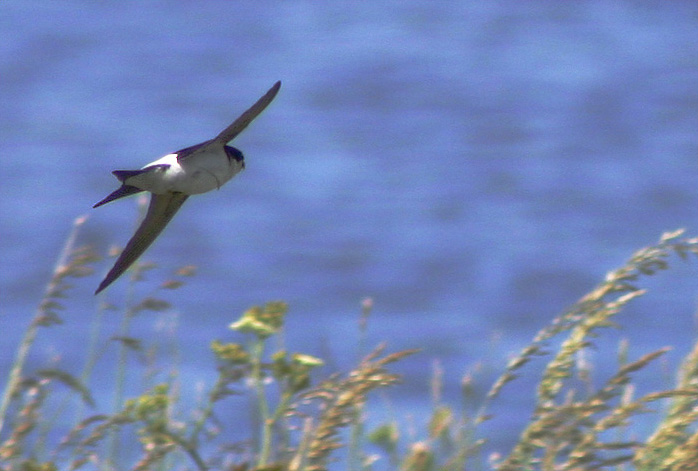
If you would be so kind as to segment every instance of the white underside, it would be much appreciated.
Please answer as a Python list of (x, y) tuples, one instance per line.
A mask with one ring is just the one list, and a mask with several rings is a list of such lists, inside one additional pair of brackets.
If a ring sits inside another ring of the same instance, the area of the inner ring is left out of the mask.
[(162, 164), (168, 164), (169, 168), (156, 167), (151, 170), (127, 179), (124, 183), (156, 194), (163, 194), (173, 192), (179, 192), (189, 195), (204, 193), (219, 188), (243, 169), (243, 163), (228, 158), (224, 149), (221, 147), (212, 149), (208, 148), (200, 150), (184, 159), (181, 163), (177, 161), (177, 154), (169, 154), (143, 167), (143, 169)]

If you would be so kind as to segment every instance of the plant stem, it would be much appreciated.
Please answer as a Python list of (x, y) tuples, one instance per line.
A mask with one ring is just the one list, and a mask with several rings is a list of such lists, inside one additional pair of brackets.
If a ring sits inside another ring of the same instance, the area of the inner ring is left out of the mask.
[(52, 277), (46, 288), (44, 296), (30, 325), (26, 331), (17, 352), (17, 355), (11, 369), (6, 387), (0, 403), (0, 432), (2, 431), (10, 401), (21, 379), (21, 375), (29, 351), (35, 340), (38, 330), (41, 325), (40, 320), (45, 316), (46, 312), (45, 308), (43, 307), (48, 300), (53, 297), (63, 276), (63, 272), (73, 251), (79, 229), (87, 219), (87, 216), (82, 216), (75, 219), (73, 224), (73, 228), (66, 241), (54, 269)]
[(269, 408), (264, 389), (262, 369), (262, 359), (264, 348), (264, 340), (257, 336), (252, 346), (252, 367), (251, 376), (254, 383), (258, 407), (261, 418), (262, 424), (261, 446), (257, 466), (262, 467), (266, 465), (269, 458), (271, 447), (271, 435), (272, 427), (274, 422), (269, 413)]

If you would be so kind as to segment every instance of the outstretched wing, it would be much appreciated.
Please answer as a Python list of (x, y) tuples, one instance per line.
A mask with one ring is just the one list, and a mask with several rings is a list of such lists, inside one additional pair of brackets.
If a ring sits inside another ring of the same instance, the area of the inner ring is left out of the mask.
[(139, 258), (158, 236), (189, 196), (182, 193), (169, 193), (160, 195), (152, 194), (150, 204), (146, 216), (122, 252), (112, 268), (101, 283), (95, 293), (96, 294), (102, 291), (120, 276)]
[(278, 80), (259, 100), (241, 115), (230, 125), (219, 134), (213, 141), (225, 145), (235, 138), (238, 135), (269, 105), (277, 94), (282, 83)]
[(213, 139), (197, 145), (181, 150), (177, 152), (177, 159), (179, 163), (198, 153), (206, 150), (211, 146), (218, 146), (222, 148), (244, 130), (271, 102), (277, 94), (282, 83), (278, 80), (260, 99), (217, 136)]

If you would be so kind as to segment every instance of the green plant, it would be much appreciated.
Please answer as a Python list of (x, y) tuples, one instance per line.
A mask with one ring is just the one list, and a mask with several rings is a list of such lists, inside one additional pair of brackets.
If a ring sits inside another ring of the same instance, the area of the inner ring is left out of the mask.
[[(249, 308), (230, 326), (239, 341), (213, 341), (211, 367), (216, 369), (215, 382), (203, 391), (201, 402), (186, 402), (176, 367), (176, 347), (164, 352), (173, 370), (168, 376), (154, 373), (149, 363), (159, 339), (135, 337), (134, 322), (149, 322), (171, 311), (166, 290), (140, 299), (132, 288), (122, 309), (101, 302), (86, 348), (82, 372), (75, 376), (56, 364), (30, 370), (26, 361), (43, 328), (61, 327), (73, 282), (92, 273), (91, 265), (97, 258), (90, 249), (75, 246), (79, 229), (86, 221), (77, 219), (44, 296), (19, 345), (0, 403), (0, 471), (76, 469), (122, 470), (196, 469), (320, 471), (330, 469), (370, 470), (374, 468), (418, 471), (492, 469), (501, 471), (626, 469), (684, 471), (698, 468), (698, 346), (685, 358), (675, 386), (635, 397), (634, 377), (667, 352), (665, 347), (630, 360), (626, 344), (621, 345), (617, 371), (596, 386), (589, 378), (590, 368), (583, 354), (617, 321), (618, 314), (646, 291), (636, 286), (642, 279), (668, 267), (673, 253), (685, 259), (698, 253), (698, 239), (684, 237), (680, 231), (664, 235), (658, 244), (636, 252), (622, 267), (609, 273), (600, 284), (542, 330), (507, 366), (482, 399), (474, 393), (478, 365), (462, 380), (464, 408), (446, 402), (441, 393), (444, 372), (436, 367), (432, 381), (432, 410), (429, 420), (411, 434), (398, 416), (367, 432), (365, 421), (371, 392), (396, 384), (401, 378), (389, 370), (392, 364), (414, 354), (415, 350), (387, 354), (382, 344), (346, 373), (325, 374), (320, 357), (279, 347), (288, 316), (288, 305), (279, 301)], [(481, 454), (487, 438), (480, 430), (482, 423), (492, 418), (489, 410), (530, 361), (547, 359), (539, 380), (531, 417), (510, 451), (487, 462)], [(246, 434), (251, 439), (243, 444), (231, 444), (231, 423), (221, 416), (222, 405), (245, 410), (248, 397), (252, 399), (257, 420)], [(95, 400), (92, 385), (95, 370), (113, 371), (113, 401), (108, 408)], [(636, 433), (632, 427), (638, 414), (655, 415), (656, 427), (650, 435)], [(372, 300), (365, 300), (359, 322), (357, 343), (363, 351)], [(102, 314), (121, 311), (121, 321), (106, 343)], [(178, 289), (195, 270), (187, 266), (159, 288)], [(133, 268), (132, 284), (144, 283), (140, 274), (153, 265), (142, 263)], [(140, 390), (125, 386), (136, 376), (144, 379)], [(650, 407), (662, 401), (661, 414)], [(334, 465), (338, 455), (346, 459)]]

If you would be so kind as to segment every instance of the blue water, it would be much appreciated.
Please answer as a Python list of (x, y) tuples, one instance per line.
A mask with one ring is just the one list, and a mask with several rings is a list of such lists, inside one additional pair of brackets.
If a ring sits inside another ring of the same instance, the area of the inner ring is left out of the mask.
[[(250, 305), (282, 298), (291, 304), (286, 342), (289, 349), (330, 357), (332, 368), (346, 369), (357, 356), (358, 320), (362, 298), (372, 297), (375, 303), (366, 345), (388, 340), (390, 350), (421, 347), (420, 356), (397, 367), (407, 381), (392, 394), (395, 410), (405, 409), (419, 418), (425, 409), (433, 360), (445, 367), (448, 397), (456, 397), (461, 374), (481, 359), (492, 364), (488, 379), (547, 322), (589, 290), (636, 249), (656, 241), (663, 231), (684, 227), (692, 235), (698, 231), (698, 5), (688, 1), (639, 3), (619, 1), (559, 2), (421, 2), (400, 0), (364, 3), (314, 2), (4, 2), (0, 10), (0, 194), (2, 267), (0, 271), (0, 372), (6, 368), (47, 282), (53, 264), (75, 217), (90, 214), (79, 240), (104, 252), (111, 244), (124, 245), (133, 231), (137, 210), (134, 198), (91, 210), (91, 206), (118, 186), (110, 170), (137, 168), (169, 152), (211, 138), (280, 78), (284, 84), (274, 104), (234, 142), (246, 155), (247, 169), (218, 192), (192, 198), (143, 258), (159, 263), (139, 292), (145, 294), (181, 265), (198, 265), (198, 275), (168, 297), (175, 303), (184, 377), (190, 383), (211, 381), (210, 338), (234, 339), (225, 327)], [(611, 352), (618, 337), (630, 337), (634, 356), (668, 344), (678, 347), (667, 358), (675, 364), (695, 341), (696, 263), (674, 262), (674, 271), (645, 282), (652, 292), (619, 319), (624, 328), (598, 343)], [(32, 365), (60, 356), (60, 366), (77, 371), (87, 325), (98, 301), (91, 295), (111, 260), (97, 264), (98, 275), (75, 283), (62, 326), (41, 334)], [(499, 419), (491, 425), (492, 439), (503, 452), (530, 412), (529, 392), (504, 400)], [(124, 278), (106, 293), (107, 300), (121, 306), (127, 283)], [(136, 333), (155, 337), (146, 319), (135, 324)], [(535, 368), (522, 383), (535, 381)]]

